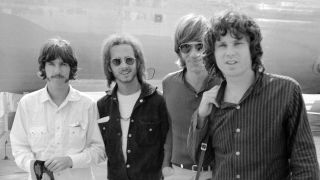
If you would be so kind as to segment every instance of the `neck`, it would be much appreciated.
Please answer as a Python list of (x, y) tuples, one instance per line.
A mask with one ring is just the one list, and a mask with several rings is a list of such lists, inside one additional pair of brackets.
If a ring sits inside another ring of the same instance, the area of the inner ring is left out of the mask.
[(48, 93), (53, 101), (57, 106), (60, 106), (67, 96), (69, 92), (70, 88), (68, 83), (65, 84), (67, 85), (59, 86), (54, 86), (50, 84), (47, 85), (47, 89)]
[(247, 74), (243, 76), (231, 77), (226, 77), (227, 85), (227, 87), (234, 88), (238, 88), (242, 89), (244, 88), (246, 89), (251, 86), (255, 79), (255, 75), (254, 71), (248, 71), (248, 73)]
[(255, 79), (255, 75), (253, 71), (250, 71), (246, 76), (232, 77), (226, 77), (227, 84), (225, 92), (224, 100), (227, 102), (235, 103), (239, 103), (239, 102), (249, 87), (253, 84)]
[(118, 87), (117, 91), (122, 94), (125, 95), (129, 95), (134, 93), (140, 90), (141, 88), (141, 86), (138, 80), (136, 78), (134, 81), (127, 83), (125, 83), (117, 82)]
[(194, 72), (190, 71), (187, 70), (185, 76), (186, 74), (186, 79), (189, 84), (197, 91), (199, 91), (201, 88), (205, 79), (209, 76), (208, 75), (207, 71)]

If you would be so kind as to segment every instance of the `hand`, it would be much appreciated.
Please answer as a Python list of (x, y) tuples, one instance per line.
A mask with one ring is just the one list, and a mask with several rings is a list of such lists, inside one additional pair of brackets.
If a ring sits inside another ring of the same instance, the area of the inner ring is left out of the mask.
[(174, 169), (171, 167), (163, 167), (162, 172), (163, 176), (166, 177), (174, 174)]
[(53, 172), (57, 172), (67, 169), (67, 168), (71, 168), (73, 164), (71, 158), (67, 156), (63, 156), (65, 157), (56, 157), (49, 159), (45, 161), (45, 167), (49, 170)]
[(216, 107), (220, 107), (219, 106), (216, 100), (216, 99), (220, 85), (216, 85), (218, 86), (215, 86), (209, 90), (203, 93), (203, 94), (198, 110), (198, 114), (201, 120), (204, 120), (211, 112), (213, 105), (213, 103)]
[(43, 173), (42, 178), (41, 180), (51, 180), (50, 176), (46, 173)]

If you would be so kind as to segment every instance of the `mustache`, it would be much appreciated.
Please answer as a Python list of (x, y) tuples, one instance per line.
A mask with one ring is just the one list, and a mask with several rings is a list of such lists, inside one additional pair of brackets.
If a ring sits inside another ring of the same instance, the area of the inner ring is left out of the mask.
[(54, 78), (61, 79), (66, 78), (66, 77), (60, 74), (58, 74), (50, 76), (50, 78)]

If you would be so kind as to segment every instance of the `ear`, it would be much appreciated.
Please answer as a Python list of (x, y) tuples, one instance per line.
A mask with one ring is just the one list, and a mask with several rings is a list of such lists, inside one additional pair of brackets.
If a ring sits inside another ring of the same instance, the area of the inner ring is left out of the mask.
[(110, 65), (109, 67), (108, 65), (107, 70), (112, 73), (112, 70)]

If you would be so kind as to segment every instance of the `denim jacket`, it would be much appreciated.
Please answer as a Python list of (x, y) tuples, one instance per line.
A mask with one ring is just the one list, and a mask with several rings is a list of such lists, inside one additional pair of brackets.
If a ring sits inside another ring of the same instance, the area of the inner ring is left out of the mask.
[(120, 122), (119, 104), (117, 98), (117, 85), (97, 102), (100, 118), (107, 117), (108, 121), (106, 122), (99, 123), (99, 127), (105, 144), (108, 161), (108, 180), (159, 180), (161, 177), (161, 170), (164, 154), (164, 144), (168, 129), (168, 115), (164, 99), (158, 90), (146, 82), (141, 85), (141, 94), (134, 106), (130, 119), (130, 124), (128, 133), (127, 152), (127, 162), (125, 162), (122, 150), (122, 134)]

